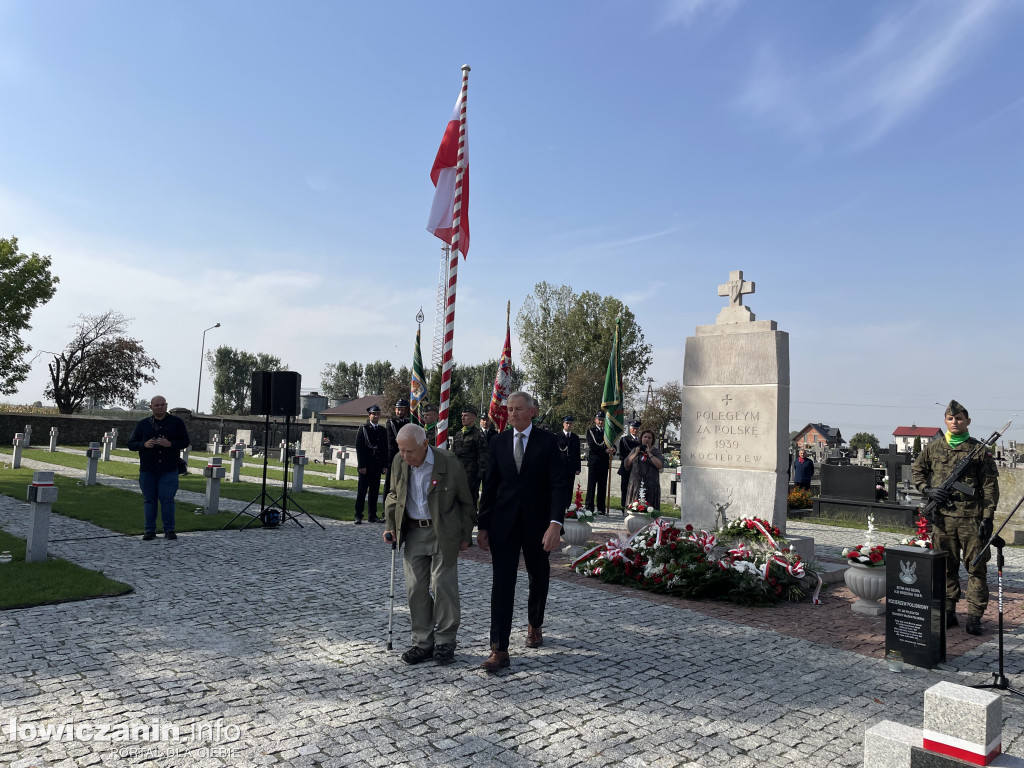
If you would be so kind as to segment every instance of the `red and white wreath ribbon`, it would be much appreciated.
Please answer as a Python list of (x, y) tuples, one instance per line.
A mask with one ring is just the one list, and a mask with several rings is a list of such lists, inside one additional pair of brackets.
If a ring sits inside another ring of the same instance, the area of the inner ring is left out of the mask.
[(699, 535), (692, 533), (688, 536), (688, 540), (695, 543), (702, 548), (705, 554), (709, 554), (716, 545), (717, 539), (714, 534), (702, 530)]

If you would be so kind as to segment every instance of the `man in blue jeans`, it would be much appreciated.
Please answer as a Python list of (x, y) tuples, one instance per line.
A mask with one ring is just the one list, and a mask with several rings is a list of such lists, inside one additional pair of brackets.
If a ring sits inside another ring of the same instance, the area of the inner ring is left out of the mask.
[(156, 529), (157, 505), (159, 501), (165, 539), (175, 540), (175, 495), (178, 488), (178, 476), (179, 452), (191, 444), (184, 422), (179, 417), (167, 414), (167, 400), (159, 395), (151, 398), (150, 407), (153, 415), (137, 423), (128, 441), (128, 449), (139, 452), (140, 460), (139, 484), (144, 497), (145, 530), (143, 541), (155, 540)]

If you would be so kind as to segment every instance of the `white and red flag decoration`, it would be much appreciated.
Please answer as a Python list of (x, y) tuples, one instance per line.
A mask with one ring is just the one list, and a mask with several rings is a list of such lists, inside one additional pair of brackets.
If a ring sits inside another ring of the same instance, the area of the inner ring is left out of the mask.
[[(427, 230), (451, 246), (456, 225), (459, 232), (458, 249), (466, 259), (470, 241), (468, 210), (469, 186), (469, 161), (468, 138), (465, 128), (465, 106), (466, 88), (460, 90), (451, 118), (447, 125), (430, 173), (431, 180), (436, 188), (427, 225)], [(460, 167), (462, 172), (461, 184), (458, 178)]]
[(511, 368), (512, 362), (511, 355), (510, 332), (509, 318), (510, 314), (510, 301), (507, 305), (506, 330), (506, 336), (496, 375), (494, 386), (488, 412), (489, 417), (494, 423), (497, 431), (501, 432), (507, 427), (507, 403), (508, 397), (511, 393)]
[(467, 255), (469, 244), (468, 209), (468, 148), (466, 132), (466, 107), (469, 66), (465, 64), (462, 68), (462, 85), (452, 118), (447, 126), (431, 172), (431, 178), (436, 188), (427, 229), (451, 246), (447, 275), (447, 284), (445, 298), (445, 315), (439, 411), (439, 417), (436, 430), (436, 446), (443, 447), (447, 445), (451, 387), (456, 289), (459, 252)]

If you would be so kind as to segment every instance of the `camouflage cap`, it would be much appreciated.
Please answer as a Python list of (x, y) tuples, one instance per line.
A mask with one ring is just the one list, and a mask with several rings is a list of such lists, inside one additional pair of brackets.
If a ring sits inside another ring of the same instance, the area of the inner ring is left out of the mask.
[(968, 417), (968, 412), (966, 408), (959, 403), (955, 399), (951, 400), (945, 411), (945, 416), (953, 416), (961, 413)]

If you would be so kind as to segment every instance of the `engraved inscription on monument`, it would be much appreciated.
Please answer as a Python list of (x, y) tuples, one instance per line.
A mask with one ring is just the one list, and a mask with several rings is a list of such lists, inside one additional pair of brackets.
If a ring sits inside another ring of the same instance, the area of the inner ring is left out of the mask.
[(761, 388), (725, 386), (690, 387), (683, 393), (682, 464), (692, 466), (736, 468), (775, 471), (775, 453), (776, 431), (774, 420), (767, 415), (774, 414), (775, 404), (768, 402), (770, 396)]

